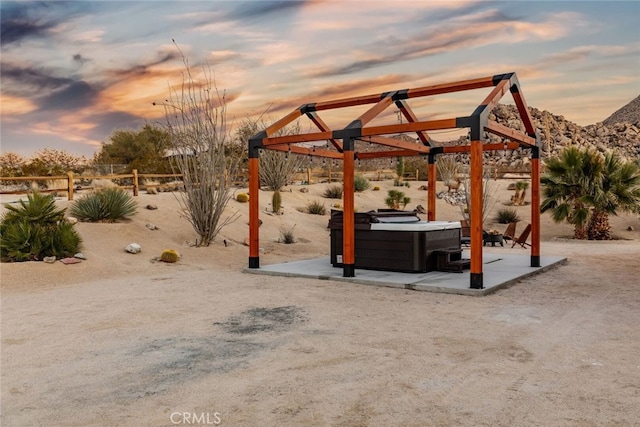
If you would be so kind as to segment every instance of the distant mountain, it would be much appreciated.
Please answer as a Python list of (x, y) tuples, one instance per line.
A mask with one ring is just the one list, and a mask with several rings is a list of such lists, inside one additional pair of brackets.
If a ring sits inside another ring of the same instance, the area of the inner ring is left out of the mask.
[(640, 95), (633, 100), (615, 112), (613, 114), (603, 121), (603, 124), (607, 126), (613, 125), (617, 123), (628, 123), (633, 124), (637, 127), (640, 127)]

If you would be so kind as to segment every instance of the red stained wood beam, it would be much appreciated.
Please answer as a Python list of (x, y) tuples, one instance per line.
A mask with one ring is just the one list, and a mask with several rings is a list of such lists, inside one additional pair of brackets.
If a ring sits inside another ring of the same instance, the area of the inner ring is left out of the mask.
[(392, 94), (389, 94), (381, 99), (372, 107), (356, 119), (356, 121), (359, 121), (361, 126), (364, 126), (376, 117), (383, 111), (389, 107), (393, 102)]
[(267, 136), (271, 136), (284, 127), (301, 116), (302, 114), (300, 109), (296, 109), (284, 117), (265, 129)]
[[(396, 104), (405, 118), (406, 118), (408, 122), (414, 123), (419, 121), (415, 114), (404, 100), (396, 101)], [(422, 131), (417, 131), (417, 135), (421, 142), (425, 145), (430, 145), (430, 137), (426, 132)]]
[[(471, 151), (471, 145), (465, 145), (463, 146), (450, 146), (442, 147), (443, 153), (447, 154), (456, 153), (463, 153)], [(505, 150), (505, 143), (492, 143), (490, 144), (482, 144), (482, 151), (494, 151)], [(511, 150), (515, 150), (520, 148), (520, 144), (516, 142), (508, 142), (506, 145), (506, 149)]]
[(249, 167), (249, 252), (250, 258), (257, 260), (259, 259), (259, 179), (259, 159), (257, 157), (248, 159)]
[(501, 80), (480, 105), (485, 105), (488, 110), (491, 111), (493, 110), (500, 100), (509, 90), (509, 80)]
[(326, 148), (316, 148), (302, 147), (291, 144), (292, 145), (284, 145), (270, 146), (266, 149), (277, 151), (296, 153), (294, 154), (310, 155), (316, 157), (320, 157), (336, 159), (343, 160), (343, 154), (335, 151), (324, 149)]
[(482, 286), (482, 283), (473, 283), (476, 282), (482, 282), (483, 264), (482, 266), (483, 248), (483, 168), (482, 141), (471, 141), (470, 170), (470, 190), (471, 198), (470, 211), (471, 261), (470, 269), (471, 281), (471, 288), (477, 285)]
[(460, 128), (457, 125), (457, 119), (451, 118), (446, 119), (426, 121), (422, 121), (410, 123), (376, 126), (362, 128), (361, 133), (362, 136), (369, 136), (391, 134), (406, 132), (415, 132), (429, 130), (438, 130)]
[(387, 137), (379, 136), (372, 136), (366, 140), (368, 141), (380, 145), (392, 147), (400, 149), (413, 151), (415, 153), (421, 153), (426, 154), (430, 152), (430, 147), (426, 146), (416, 143)]
[(514, 130), (508, 127), (491, 120), (488, 120), (487, 124), (484, 129), (489, 132), (514, 140), (526, 145), (535, 146), (537, 141), (533, 138), (519, 131)]
[(515, 82), (512, 86), (511, 91), (516, 105), (528, 135), (535, 135), (535, 125), (523, 95), (515, 74), (512, 78)]
[(322, 102), (318, 102), (314, 104), (314, 110), (318, 111), (349, 107), (374, 103), (378, 102), (382, 96), (379, 94), (373, 94), (371, 95), (361, 96), (328, 101)]
[(360, 152), (356, 154), (357, 158), (361, 160), (368, 159), (376, 158), (393, 157), (408, 157), (417, 155), (421, 153), (411, 150), (393, 150), (391, 151), (365, 152)]
[(291, 143), (310, 142), (320, 141), (332, 139), (333, 135), (331, 131), (325, 131), (323, 132), (319, 132), (303, 134), (289, 135), (274, 137), (264, 138), (262, 141), (262, 146), (267, 147), (273, 145), (287, 144)]
[(428, 183), (427, 206), (427, 217), (428, 221), (436, 221), (436, 163), (428, 163)]
[(452, 83), (434, 85), (411, 89), (407, 91), (408, 98), (413, 98), (447, 93), (470, 90), (494, 86), (494, 76), (485, 77), (461, 81)]
[(540, 205), (541, 201), (540, 190), (540, 160), (538, 156), (531, 159), (531, 254), (532, 260), (537, 260), (537, 265), (531, 265), (535, 267), (539, 267), (539, 258), (541, 253), (540, 242)]
[[(314, 112), (310, 112), (306, 114), (312, 122), (322, 131), (331, 131), (330, 127)], [(332, 138), (328, 140), (339, 152), (343, 152), (342, 142)]]

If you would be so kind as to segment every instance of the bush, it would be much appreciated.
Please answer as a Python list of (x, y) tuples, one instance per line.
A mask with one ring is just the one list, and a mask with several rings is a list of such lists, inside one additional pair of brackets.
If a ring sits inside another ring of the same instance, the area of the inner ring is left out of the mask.
[(508, 224), (512, 222), (516, 222), (521, 221), (515, 209), (499, 209), (494, 218), (495, 221), (501, 224)]
[(398, 209), (406, 207), (407, 204), (411, 202), (411, 198), (407, 196), (402, 192), (397, 190), (388, 190), (388, 196), (385, 201), (388, 207), (392, 209)]
[(247, 203), (249, 199), (249, 196), (245, 193), (239, 193), (238, 195), (237, 193), (236, 200), (239, 202), (243, 203)]
[(321, 203), (318, 201), (311, 201), (307, 206), (307, 213), (311, 214), (320, 215), (325, 215), (326, 213), (326, 209), (323, 203)]
[(362, 192), (370, 188), (370, 184), (367, 178), (361, 175), (356, 175), (354, 178), (354, 188), (355, 192)]
[(284, 226), (280, 228), (280, 238), (283, 243), (287, 244), (291, 244), (296, 242), (295, 236), (294, 233), (295, 223), (294, 225), (290, 227), (286, 227)]
[(342, 185), (331, 185), (323, 192), (323, 197), (333, 199), (342, 199), (343, 195), (343, 189)]
[(372, 190), (373, 191), (380, 191), (380, 187), (378, 186), (374, 186)]
[(137, 204), (129, 193), (119, 188), (105, 188), (91, 193), (76, 201), (70, 208), (70, 214), (83, 221), (96, 222), (102, 221), (105, 222), (114, 222), (120, 219), (128, 218), (136, 213)]
[(17, 206), (6, 205), (7, 211), (0, 221), (0, 233), (3, 237), (0, 241), (0, 257), (2, 261), (19, 261), (40, 260), (48, 256), (54, 256), (60, 258), (72, 256), (79, 251), (82, 240), (71, 224), (64, 219), (65, 210), (56, 208), (53, 195), (42, 195), (37, 192), (28, 195), (27, 202), (23, 201)]

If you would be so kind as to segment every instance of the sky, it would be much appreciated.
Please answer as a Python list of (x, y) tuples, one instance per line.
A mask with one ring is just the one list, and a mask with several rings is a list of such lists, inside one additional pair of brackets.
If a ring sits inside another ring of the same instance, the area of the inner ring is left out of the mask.
[[(185, 58), (192, 69), (213, 71), (217, 88), (225, 93), (228, 121), (231, 126), (255, 117), (271, 123), (303, 104), (516, 72), (527, 105), (559, 115), (582, 126), (599, 122), (640, 94), (640, 1), (363, 1), (359, 0), (255, 1), (149, 1), (0, 1), (0, 75), (1, 115), (0, 153), (13, 152), (28, 158), (45, 147), (91, 158), (117, 129), (140, 130), (144, 124), (162, 124), (165, 112), (161, 105), (182, 82)], [(468, 116), (489, 92), (469, 91), (462, 94), (424, 98), (410, 106), (421, 120)], [(346, 125), (360, 114), (344, 110), (339, 116), (324, 118), (332, 126)], [(435, 132), (430, 135), (437, 140), (453, 139)], [(385, 112), (388, 119), (397, 116), (391, 109)], [(505, 103), (514, 103), (509, 93), (503, 99)]]

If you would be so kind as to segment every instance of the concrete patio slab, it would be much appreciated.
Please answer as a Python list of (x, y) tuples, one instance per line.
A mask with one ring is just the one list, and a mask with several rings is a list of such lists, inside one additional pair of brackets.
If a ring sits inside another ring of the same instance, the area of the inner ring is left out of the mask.
[[(529, 254), (525, 255), (521, 254), (485, 253), (483, 257), (483, 289), (473, 289), (469, 288), (470, 280), (470, 274), (468, 270), (461, 273), (440, 272), (436, 271), (424, 273), (409, 273), (356, 269), (354, 277), (342, 277), (343, 271), (341, 267), (333, 267), (329, 257), (318, 258), (263, 266), (257, 269), (244, 268), (243, 273), (271, 275), (290, 277), (300, 277), (339, 281), (376, 286), (392, 287), (411, 290), (479, 296), (487, 295), (499, 289), (517, 282), (525, 278), (565, 263), (568, 259), (557, 256), (541, 256), (541, 267), (531, 267)], [(469, 253), (465, 250), (462, 257), (469, 258)]]

